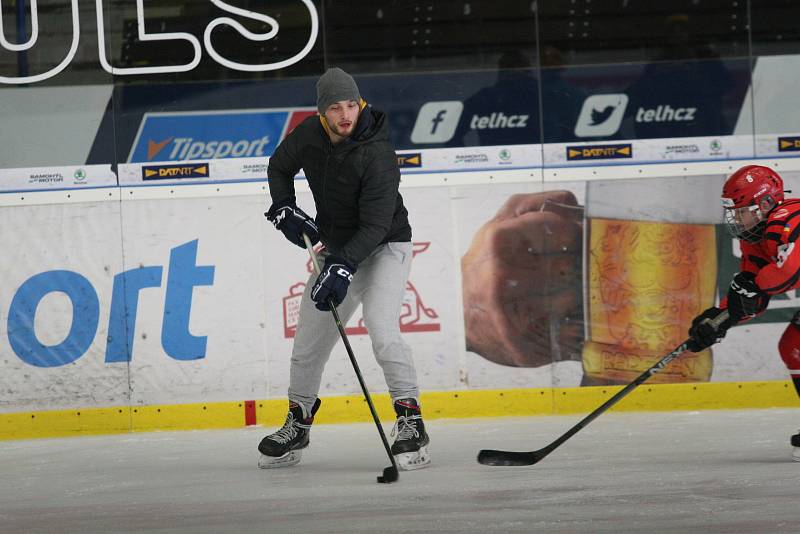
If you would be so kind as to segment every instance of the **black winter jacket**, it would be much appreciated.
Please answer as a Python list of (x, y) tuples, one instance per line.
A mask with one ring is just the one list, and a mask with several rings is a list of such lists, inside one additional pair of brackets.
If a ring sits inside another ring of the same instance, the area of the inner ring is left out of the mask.
[(316, 205), (316, 222), (319, 228), (321, 240), (330, 253), (340, 257), (354, 267), (372, 253), (377, 246), (384, 243), (411, 240), (411, 229), (403, 202), (398, 190), (400, 178), (396, 155), (389, 141), (388, 122), (384, 113), (367, 106), (360, 113), (354, 134), (338, 145), (332, 144), (319, 116), (309, 117), (294, 129), (279, 145), (269, 160), (268, 172), (270, 193), (274, 203), (295, 198), (294, 177), (302, 168), (307, 179)]

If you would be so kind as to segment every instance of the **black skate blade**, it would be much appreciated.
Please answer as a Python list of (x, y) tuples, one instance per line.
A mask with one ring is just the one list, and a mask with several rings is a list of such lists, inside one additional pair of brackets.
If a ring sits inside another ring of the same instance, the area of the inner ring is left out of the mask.
[(480, 464), (494, 466), (522, 466), (533, 465), (543, 458), (547, 454), (538, 454), (539, 451), (529, 452), (499, 451), (500, 450), (480, 450), (477, 460)]
[(397, 481), (399, 477), (398, 469), (394, 466), (390, 466), (385, 468), (382, 476), (377, 476), (377, 483), (392, 483)]

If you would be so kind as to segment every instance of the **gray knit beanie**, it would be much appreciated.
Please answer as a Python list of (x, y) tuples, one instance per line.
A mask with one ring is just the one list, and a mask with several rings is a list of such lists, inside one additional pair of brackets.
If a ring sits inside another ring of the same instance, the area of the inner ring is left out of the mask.
[(316, 86), (317, 90), (317, 108), (320, 114), (323, 114), (331, 104), (341, 101), (347, 101), (352, 100), (359, 102), (361, 98), (358, 88), (353, 78), (340, 68), (329, 68), (319, 79)]

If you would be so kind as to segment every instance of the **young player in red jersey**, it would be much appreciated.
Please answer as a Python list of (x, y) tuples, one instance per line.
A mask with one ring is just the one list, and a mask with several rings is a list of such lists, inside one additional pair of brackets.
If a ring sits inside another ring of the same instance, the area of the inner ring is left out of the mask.
[[(765, 166), (749, 165), (734, 172), (724, 184), (722, 196), (726, 224), (733, 235), (740, 240), (741, 254), (740, 272), (733, 277), (727, 294), (718, 307), (709, 308), (693, 320), (689, 333), (691, 339), (690, 350), (698, 352), (721, 340), (730, 327), (762, 313), (767, 307), (771, 297), (800, 287), (800, 246), (796, 246), (800, 233), (800, 199), (785, 198), (783, 180), (775, 171)], [(789, 323), (778, 344), (779, 352), (789, 371), (797, 391), (800, 396), (800, 310)], [(794, 461), (800, 461), (800, 433), (791, 437)], [(728, 319), (715, 326), (713, 319), (726, 309), (729, 315)]]

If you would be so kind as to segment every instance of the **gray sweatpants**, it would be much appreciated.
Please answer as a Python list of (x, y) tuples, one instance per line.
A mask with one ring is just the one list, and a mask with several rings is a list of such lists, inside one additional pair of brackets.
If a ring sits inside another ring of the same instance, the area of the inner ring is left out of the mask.
[[(419, 396), (418, 384), (410, 347), (403, 341), (399, 326), (399, 316), (412, 259), (412, 244), (408, 242), (393, 242), (380, 246), (359, 265), (344, 300), (337, 308), (342, 323), (346, 325), (360, 303), (363, 304), (363, 319), (371, 340), (374, 354), (383, 371), (392, 400)], [(317, 275), (311, 274), (302, 297), (299, 317), (292, 354), (290, 370), (289, 400), (304, 405), (309, 412), (317, 397), (320, 388), (323, 369), (335, 344), (341, 339), (331, 312), (317, 310), (310, 294)], [(323, 251), (320, 257), (320, 264), (327, 254)]]

